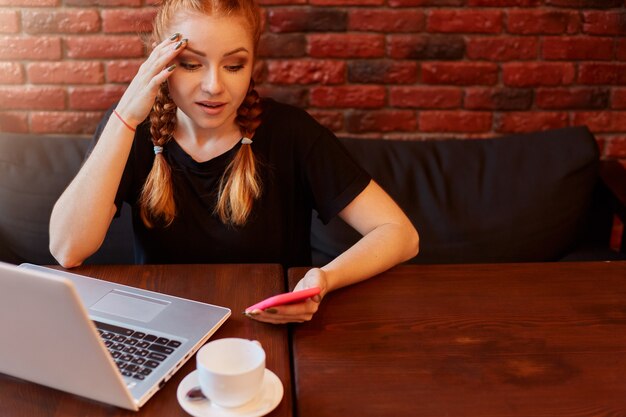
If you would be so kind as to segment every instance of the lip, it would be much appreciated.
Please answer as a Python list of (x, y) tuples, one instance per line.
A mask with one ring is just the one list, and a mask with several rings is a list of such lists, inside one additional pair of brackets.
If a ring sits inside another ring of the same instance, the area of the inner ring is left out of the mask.
[[(226, 103), (222, 102), (203, 101), (199, 101), (194, 103), (199, 107), (201, 111), (208, 115), (216, 115), (222, 112), (226, 106)], [(211, 106), (213, 107), (206, 107)]]

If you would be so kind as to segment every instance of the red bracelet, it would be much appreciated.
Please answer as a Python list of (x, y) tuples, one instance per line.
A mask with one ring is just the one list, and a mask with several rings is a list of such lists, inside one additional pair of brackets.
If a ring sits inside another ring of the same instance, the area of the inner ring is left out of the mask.
[(134, 128), (130, 125), (118, 114), (116, 110), (113, 111), (115, 112), (113, 112), (124, 125), (133, 132), (134, 132), (137, 130)]

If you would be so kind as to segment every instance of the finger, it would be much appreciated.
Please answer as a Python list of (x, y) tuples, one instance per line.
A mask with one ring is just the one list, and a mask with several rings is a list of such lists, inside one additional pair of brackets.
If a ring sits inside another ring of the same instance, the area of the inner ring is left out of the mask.
[(175, 34), (163, 40), (162, 42), (155, 46), (148, 57), (145, 62), (148, 66), (160, 68), (159, 70), (166, 66), (166, 64), (186, 46), (187, 40), (182, 38), (182, 34), (176, 33)]
[(268, 316), (259, 315), (252, 318), (255, 320), (266, 323), (273, 324), (301, 323), (305, 322), (309, 320), (307, 320), (303, 318), (279, 318)]
[(188, 39), (183, 39), (179, 41), (171, 44), (166, 47), (161, 55), (155, 59), (154, 64), (156, 68), (165, 68), (170, 66), (175, 57), (181, 53), (184, 50), (188, 43)]
[(247, 316), (255, 320), (271, 323), (278, 323), (301, 322), (307, 321), (311, 320), (313, 316), (313, 312), (307, 311), (295, 314), (286, 314), (282, 312), (279, 312), (275, 309), (267, 309), (263, 311), (257, 310), (252, 314), (248, 313)]
[(157, 75), (153, 77), (150, 83), (150, 88), (155, 88), (159, 86), (169, 78), (176, 68), (176, 64), (174, 64), (160, 71)]

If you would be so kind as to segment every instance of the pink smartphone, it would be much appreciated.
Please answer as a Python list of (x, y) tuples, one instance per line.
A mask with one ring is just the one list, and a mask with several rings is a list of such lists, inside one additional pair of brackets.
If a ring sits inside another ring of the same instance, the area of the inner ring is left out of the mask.
[(300, 302), (320, 293), (320, 289), (317, 287), (312, 287), (306, 289), (297, 291), (284, 293), (270, 297), (245, 309), (245, 313), (255, 310), (263, 310), (275, 306)]

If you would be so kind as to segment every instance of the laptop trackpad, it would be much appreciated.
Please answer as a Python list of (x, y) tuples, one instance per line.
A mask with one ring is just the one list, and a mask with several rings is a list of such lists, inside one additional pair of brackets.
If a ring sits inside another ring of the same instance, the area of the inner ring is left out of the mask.
[(93, 305), (90, 309), (109, 314), (143, 322), (148, 322), (153, 319), (171, 303), (169, 302), (147, 297), (119, 290), (113, 290), (107, 294)]

